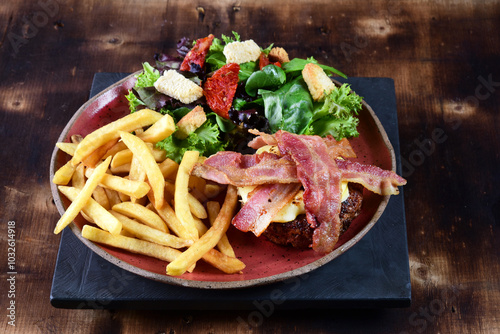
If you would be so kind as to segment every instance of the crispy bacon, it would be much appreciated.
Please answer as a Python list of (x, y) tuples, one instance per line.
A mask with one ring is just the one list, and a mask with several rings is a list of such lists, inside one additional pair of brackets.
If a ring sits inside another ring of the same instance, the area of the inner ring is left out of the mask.
[(298, 183), (292, 183), (288, 184), (272, 184), (260, 185), (249, 194), (249, 199), (245, 205), (240, 210), (237, 215), (233, 218), (232, 223), (238, 229), (245, 232), (252, 231), (256, 236), (260, 236), (265, 230), (279, 211), (294, 198), (302, 186)]
[(257, 136), (253, 140), (248, 143), (248, 146), (255, 149), (258, 149), (264, 146), (269, 145), (277, 145), (277, 142), (273, 135), (268, 134), (254, 129), (249, 129), (248, 132)]
[(372, 192), (382, 195), (392, 195), (399, 194), (398, 186), (406, 185), (406, 180), (392, 171), (384, 170), (376, 166), (363, 164), (347, 160), (342, 160), (338, 159), (336, 162), (342, 174), (342, 180), (360, 184)]
[(355, 155), (348, 141), (340, 141), (327, 137), (297, 135), (279, 130), (274, 136), (251, 130), (258, 136), (253, 142), (257, 148), (266, 145), (277, 145), (280, 151), (280, 155), (267, 152), (251, 155), (243, 155), (239, 153), (226, 151), (217, 153), (194, 167), (193, 174), (222, 184), (231, 184), (237, 186), (257, 185), (258, 186), (250, 195), (250, 199), (243, 207), (233, 221), (234, 226), (243, 231), (251, 231), (259, 235), (265, 230), (276, 213), (293, 197), (291, 193), (296, 193), (295, 187), (304, 187), (304, 203), (308, 222), (315, 230), (313, 236), (313, 250), (324, 253), (331, 252), (338, 240), (340, 232), (341, 182), (345, 181), (360, 184), (369, 190), (382, 195), (399, 194), (398, 186), (406, 184), (406, 180), (391, 171), (384, 170), (378, 167), (336, 158)]
[(307, 220), (312, 227), (319, 225), (315, 230), (313, 236), (313, 249), (318, 252), (323, 253), (328, 253), (332, 251), (339, 238), (341, 225), (339, 216), (341, 205), (341, 173), (336, 164), (334, 159), (330, 157), (327, 146), (321, 137), (317, 136), (301, 136), (282, 131), (278, 131), (275, 136), (281, 153), (290, 155), (297, 165), (297, 175), (305, 190), (303, 196)]
[[(344, 138), (339, 141), (335, 140), (333, 136), (329, 135), (325, 137), (324, 136), (323, 140), (327, 146), (330, 154), (334, 159), (339, 157), (348, 158), (356, 158), (356, 154), (354, 151), (347, 138)], [(249, 132), (257, 136), (253, 140), (248, 143), (248, 146), (252, 148), (257, 149), (267, 145), (277, 145), (277, 142), (274, 136), (254, 129), (249, 130)]]
[(323, 139), (328, 148), (329, 153), (332, 158), (335, 159), (339, 157), (348, 158), (356, 158), (357, 156), (349, 142), (347, 138), (344, 138), (339, 141), (335, 140), (334, 136), (329, 135), (324, 138)]
[(241, 187), (241, 186), (254, 185), (277, 183), (298, 183), (295, 163), (287, 157), (280, 157), (272, 153), (264, 152), (260, 154), (250, 155), (243, 155), (236, 152), (222, 151), (206, 159), (203, 164), (197, 164), (193, 169), (192, 174), (222, 184), (230, 184)]

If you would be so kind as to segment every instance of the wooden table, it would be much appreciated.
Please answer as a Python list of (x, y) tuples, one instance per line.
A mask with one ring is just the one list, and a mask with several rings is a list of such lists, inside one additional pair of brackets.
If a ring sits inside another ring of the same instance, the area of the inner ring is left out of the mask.
[[(2, 243), (1, 286), (1, 331), (24, 333), (197, 333), (246, 332), (383, 333), (500, 333), (500, 253), (498, 249), (500, 212), (499, 137), (500, 71), (500, 1), (444, 1), (299, 1), (144, 1), (139, 5), (112, 0), (104, 2), (41, 0), (33, 1), (6, 1), (0, 7), (0, 83), (1, 185), (0, 230)], [(403, 175), (409, 180), (404, 189), (412, 289), (412, 305), (408, 308), (365, 310), (276, 311), (256, 326), (244, 326), (236, 320), (249, 312), (181, 311), (166, 312), (154, 311), (71, 310), (53, 308), (48, 301), (59, 239), (51, 233), (59, 216), (52, 199), (49, 184), (49, 159), (56, 140), (73, 113), (85, 102), (95, 72), (134, 72), (157, 51), (174, 52), (177, 40), (183, 36), (202, 37), (208, 34), (230, 34), (231, 29), (264, 45), (275, 42), (295, 57), (315, 56), (320, 62), (340, 69), (352, 77), (392, 77), (396, 88)], [(10, 296), (8, 257), (9, 228), (15, 231), (15, 297)], [(15, 300), (15, 327), (9, 325), (10, 303)]]

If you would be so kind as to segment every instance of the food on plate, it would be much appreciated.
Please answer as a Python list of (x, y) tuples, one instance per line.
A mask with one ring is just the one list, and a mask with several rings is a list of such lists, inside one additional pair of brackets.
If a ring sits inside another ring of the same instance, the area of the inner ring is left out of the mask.
[(357, 113), (362, 110), (362, 99), (347, 84), (335, 85), (329, 77), (344, 74), (332, 67), (320, 64), (313, 58), (290, 58), (285, 49), (271, 45), (264, 49), (252, 40), (244, 40), (235, 32), (232, 37), (210, 35), (191, 42), (184, 37), (178, 45), (178, 56), (155, 54), (155, 64), (144, 63), (133, 88), (126, 95), (131, 113), (81, 138), (74, 137), (71, 143), (57, 143), (59, 148), (72, 157), (55, 173), (53, 181), (72, 203), (57, 225), (55, 232), (59, 233), (79, 212), (88, 222), (81, 231), (84, 237), (95, 242), (166, 260), (166, 274), (176, 276), (193, 271), (200, 259), (226, 273), (240, 273), (246, 266), (239, 258), (225, 232), (232, 226), (243, 232), (251, 232), (279, 245), (313, 250), (325, 254), (334, 250), (340, 236), (361, 212), (364, 191), (393, 196), (406, 181), (393, 172), (358, 162), (348, 138), (359, 136)]

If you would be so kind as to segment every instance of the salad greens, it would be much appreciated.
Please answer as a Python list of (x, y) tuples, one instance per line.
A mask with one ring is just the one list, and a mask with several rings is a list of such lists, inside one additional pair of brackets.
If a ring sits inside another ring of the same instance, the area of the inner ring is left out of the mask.
[[(200, 127), (186, 138), (181, 140), (174, 135), (157, 143), (157, 147), (165, 150), (169, 158), (179, 162), (186, 150), (196, 150), (206, 157), (223, 149), (243, 151), (252, 136), (246, 130), (254, 127), (260, 131), (271, 133), (282, 130), (298, 134), (326, 136), (331, 134), (336, 140), (358, 136), (357, 126), (359, 122), (356, 115), (362, 108), (362, 98), (352, 91), (348, 84), (344, 84), (327, 94), (322, 102), (314, 101), (302, 76), (302, 71), (308, 63), (318, 64), (328, 76), (336, 75), (347, 78), (343, 73), (332, 67), (320, 64), (312, 57), (305, 59), (295, 58), (283, 63), (271, 63), (266, 66), (259, 65), (259, 60), (240, 64), (239, 81), (229, 114), (229, 120), (211, 111), (204, 98), (191, 105), (184, 105), (176, 100), (155, 90), (154, 84), (164, 70), (179, 70), (181, 62), (194, 44), (185, 37), (177, 44), (178, 57), (161, 54), (156, 54), (154, 67), (145, 61), (142, 73), (138, 75), (136, 85), (126, 94), (131, 112), (144, 108), (149, 108), (165, 114), (171, 115), (176, 123), (197, 104), (201, 104), (207, 115), (207, 121)], [(226, 65), (226, 58), (223, 53), (225, 44), (242, 41), (240, 35), (233, 31), (233, 36), (223, 36), (214, 39), (205, 57), (205, 67), (196, 73), (180, 72), (184, 76), (200, 85), (214, 72)], [(263, 58), (268, 57), (273, 45), (261, 50)]]

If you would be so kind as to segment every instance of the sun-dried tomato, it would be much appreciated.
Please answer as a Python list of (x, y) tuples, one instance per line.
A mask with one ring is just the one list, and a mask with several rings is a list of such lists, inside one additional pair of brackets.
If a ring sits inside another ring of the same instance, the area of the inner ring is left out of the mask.
[(260, 57), (259, 58), (259, 69), (262, 70), (262, 68), (266, 66), (271, 64), (281, 67), (281, 63), (279, 61), (272, 63), (269, 58), (265, 53), (261, 53)]
[(197, 40), (193, 48), (188, 52), (183, 61), (180, 68), (181, 71), (189, 71), (194, 73), (198, 73), (204, 68), (205, 60), (206, 56), (213, 41), (214, 35), (210, 34), (209, 36)]
[(208, 104), (211, 109), (220, 116), (229, 120), (229, 115), (228, 115), (238, 84), (239, 78), (238, 74), (240, 69), (239, 65), (235, 63), (231, 63), (224, 66), (215, 72), (211, 77), (207, 79), (204, 85), (204, 94)]

